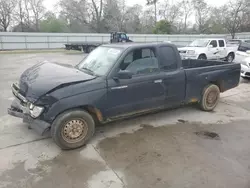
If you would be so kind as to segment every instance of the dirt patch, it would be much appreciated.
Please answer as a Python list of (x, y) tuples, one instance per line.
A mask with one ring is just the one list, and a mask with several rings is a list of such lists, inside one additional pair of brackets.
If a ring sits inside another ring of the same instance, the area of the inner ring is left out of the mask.
[(199, 132), (195, 132), (196, 135), (203, 138), (208, 139), (220, 140), (220, 136), (216, 133), (214, 132), (205, 131), (201, 131)]
[[(250, 153), (248, 145), (250, 138), (248, 134), (250, 134), (250, 129), (247, 122), (238, 122), (225, 125), (223, 124), (212, 124), (187, 123), (184, 122), (173, 125), (169, 125), (162, 127), (155, 127), (142, 125), (143, 128), (133, 133), (122, 134), (112, 138), (105, 139), (99, 143), (98, 148), (102, 157), (107, 161), (111, 168), (120, 170), (124, 175), (121, 177), (129, 188), (164, 188), (169, 187), (173, 188), (186, 187), (198, 188), (224, 187), (232, 188), (239, 187), (247, 187), (248, 182), (250, 175), (250, 171), (248, 168)], [(202, 139), (193, 133), (202, 133), (205, 129), (208, 132), (203, 134), (212, 139)], [(217, 141), (218, 135), (221, 140), (220, 142)]]
[(16, 166), (12, 169), (4, 172), (0, 177), (0, 187), (3, 188), (53, 188), (57, 187), (64, 188), (71, 188), (88, 187), (88, 181), (93, 175), (97, 174), (101, 171), (105, 171), (106, 170), (104, 165), (98, 161), (87, 159), (81, 156), (79, 149), (78, 151), (70, 151), (61, 153), (60, 155), (52, 160), (42, 162), (34, 169), (25, 170), (23, 161), (15, 165)]

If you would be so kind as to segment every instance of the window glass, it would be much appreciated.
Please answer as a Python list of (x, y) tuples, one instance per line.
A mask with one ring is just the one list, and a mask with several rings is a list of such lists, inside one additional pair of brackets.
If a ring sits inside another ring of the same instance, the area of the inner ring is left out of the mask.
[(248, 43), (243, 43), (239, 46), (238, 51), (240, 51), (245, 52), (250, 50), (250, 44)]
[(121, 38), (124, 39), (126, 39), (127, 38), (125, 34), (121, 34)]
[(160, 54), (162, 58), (161, 59), (161, 63), (162, 69), (167, 70), (173, 70), (177, 69), (177, 56), (173, 48), (171, 47), (167, 47), (168, 46), (164, 47), (160, 47)]
[[(135, 50), (129, 53), (125, 58), (120, 68), (122, 70), (127, 70), (131, 72), (135, 75), (152, 74), (150, 73), (158, 72), (159, 70), (159, 66), (158, 61), (153, 50), (148, 48), (145, 49), (141, 49)], [(130, 62), (131, 58), (133, 60)]]
[(216, 40), (212, 40), (210, 43), (210, 46), (211, 44), (214, 48), (217, 47), (217, 41)]
[(225, 47), (225, 45), (224, 40), (219, 40), (219, 47)]
[(119, 57), (122, 51), (121, 49), (117, 48), (101, 47), (99, 47), (95, 49), (85, 58), (76, 66), (79, 70), (84, 71), (91, 74), (102, 76), (107, 74), (110, 69), (115, 63)]

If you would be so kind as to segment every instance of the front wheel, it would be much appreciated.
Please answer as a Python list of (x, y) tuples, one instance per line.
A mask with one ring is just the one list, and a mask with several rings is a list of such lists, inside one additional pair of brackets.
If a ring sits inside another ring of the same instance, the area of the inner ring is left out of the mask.
[(207, 60), (207, 59), (206, 55), (202, 54), (200, 55), (199, 55), (198, 59), (201, 60)]
[(62, 114), (57, 117), (53, 123), (51, 129), (51, 133), (52, 137), (55, 142), (60, 148), (65, 150), (74, 149), (81, 147), (86, 144), (89, 139), (94, 135), (95, 129), (95, 124), (93, 119), (91, 115), (88, 113), (84, 111), (80, 110), (72, 110), (74, 111), (69, 111)]
[(203, 111), (210, 111), (214, 110), (214, 109), (217, 105), (219, 101), (220, 95), (220, 91), (219, 87), (213, 84), (209, 84), (211, 85), (206, 86), (203, 91), (202, 96), (202, 98), (200, 102), (200, 106)]

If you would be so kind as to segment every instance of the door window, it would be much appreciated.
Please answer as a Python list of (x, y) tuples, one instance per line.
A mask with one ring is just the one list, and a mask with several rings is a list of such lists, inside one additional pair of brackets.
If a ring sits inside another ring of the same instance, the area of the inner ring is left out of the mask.
[(154, 73), (159, 71), (159, 66), (157, 58), (156, 58), (154, 50), (149, 48), (144, 48), (146, 49), (138, 49), (131, 52), (126, 56), (123, 62), (120, 67), (121, 70), (127, 70), (131, 72), (135, 75), (141, 75)]
[(210, 45), (214, 46), (213, 47), (213, 48), (217, 47), (217, 41), (216, 40), (212, 40), (210, 43)]
[(165, 47), (160, 47), (161, 63), (161, 67), (162, 69), (167, 71), (172, 70), (176, 70), (177, 68), (177, 56), (175, 52), (172, 47), (164, 46)]
[(121, 34), (121, 39), (127, 39), (126, 35), (125, 34)]
[(225, 47), (225, 43), (224, 40), (219, 40), (219, 47)]

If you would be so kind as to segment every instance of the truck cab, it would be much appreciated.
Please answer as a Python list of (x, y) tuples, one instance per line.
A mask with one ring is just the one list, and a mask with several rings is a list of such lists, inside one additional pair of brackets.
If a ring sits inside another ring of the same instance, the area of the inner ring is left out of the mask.
[(125, 32), (111, 32), (110, 35), (110, 43), (114, 43), (125, 42), (132, 42), (129, 38)]
[(197, 39), (187, 46), (182, 48), (179, 48), (179, 52), (183, 60), (184, 59), (199, 59), (218, 60), (226, 60), (230, 62), (232, 62), (233, 61), (235, 57), (235, 53), (238, 47), (234, 46), (230, 47), (231, 46), (227, 46), (225, 39)]

